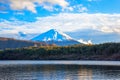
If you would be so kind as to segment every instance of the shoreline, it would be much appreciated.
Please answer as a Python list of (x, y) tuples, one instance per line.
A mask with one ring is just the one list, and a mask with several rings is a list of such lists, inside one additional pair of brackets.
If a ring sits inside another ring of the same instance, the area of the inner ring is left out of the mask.
[(120, 66), (120, 61), (97, 61), (91, 60), (93, 61), (89, 60), (68, 60), (70, 61), (66, 60), (61, 60), (63, 61), (59, 60), (37, 60), (39, 61), (33, 60), (3, 60), (5, 61), (0, 61), (0, 66), (6, 65), (10, 66), (8, 65), (87, 65), (102, 66)]

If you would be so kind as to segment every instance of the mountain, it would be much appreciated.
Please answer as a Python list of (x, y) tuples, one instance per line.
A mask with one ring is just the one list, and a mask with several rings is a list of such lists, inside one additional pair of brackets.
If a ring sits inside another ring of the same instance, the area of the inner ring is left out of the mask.
[(41, 41), (45, 42), (49, 44), (55, 44), (61, 46), (71, 45), (76, 44), (80, 44), (80, 43), (69, 36), (62, 32), (58, 31), (56, 29), (52, 29), (48, 31), (41, 34), (37, 36), (30, 40), (35, 41), (39, 41), (37, 42)]
[(28, 35), (24, 32), (18, 32), (19, 36), (24, 37), (26, 37)]
[(0, 50), (9, 48), (10, 49), (17, 48), (21, 48), (25, 47), (36, 46), (34, 47), (39, 46), (46, 46), (47, 44), (43, 42), (35, 42), (24, 40), (19, 40), (11, 38), (8, 38), (0, 37)]
[(7, 38), (12, 38), (20, 40), (31, 40), (29, 39), (33, 38), (33, 36), (39, 35), (36, 33), (28, 33), (21, 31), (14, 33), (0, 33), (0, 37)]

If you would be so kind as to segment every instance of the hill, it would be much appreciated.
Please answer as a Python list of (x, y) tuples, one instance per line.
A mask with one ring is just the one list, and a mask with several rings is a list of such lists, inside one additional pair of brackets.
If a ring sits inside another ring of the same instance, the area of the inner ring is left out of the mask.
[(11, 38), (6, 38), (0, 37), (0, 49), (6, 49), (10, 48), (8, 49), (19, 48), (25, 47), (36, 46), (46, 46), (47, 44), (43, 42), (35, 42), (23, 40), (19, 40)]

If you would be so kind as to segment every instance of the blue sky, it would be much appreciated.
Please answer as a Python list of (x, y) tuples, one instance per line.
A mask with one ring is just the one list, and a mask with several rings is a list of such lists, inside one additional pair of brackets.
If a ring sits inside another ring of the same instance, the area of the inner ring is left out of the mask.
[[(84, 12), (92, 14), (95, 13), (107, 13), (109, 14), (120, 13), (120, 4), (119, 6), (120, 0), (61, 0), (62, 5), (61, 6), (59, 1), (57, 4), (57, 1), (56, 0), (48, 0), (48, 3), (47, 0), (43, 0), (44, 1), (46, 2), (40, 3), (39, 2), (39, 1), (43, 1), (41, 0), (39, 0), (35, 2), (31, 2), (33, 1), (31, 0), (21, 0), (23, 1), (17, 0), (1, 0), (0, 3), (0, 17), (1, 19), (12, 20), (11, 18), (15, 18), (22, 21), (24, 20), (25, 21), (32, 22), (36, 21), (36, 17), (43, 17), (52, 15), (62, 13), (60, 12), (69, 13), (82, 13)], [(20, 6), (16, 6), (21, 2), (22, 2)], [(30, 2), (33, 4), (28, 5), (29, 2), (30, 4)], [(54, 3), (54, 4), (51, 2), (55, 2), (56, 1), (56, 3)], [(28, 9), (30, 8), (35, 8), (33, 9)], [(24, 4), (25, 2), (26, 1), (26, 5)], [(35, 6), (31, 5), (34, 4)], [(64, 10), (61, 9), (65, 8), (64, 9)]]
[[(82, 31), (83, 33), (87, 35), (86, 33), (90, 34), (91, 31), (97, 31), (101, 32), (102, 36), (110, 34), (110, 37), (111, 37), (108, 41), (113, 38), (115, 38), (111, 36), (117, 36), (116, 39), (120, 34), (120, 4), (119, 6), (120, 0), (0, 0), (0, 36), (4, 34), (6, 36), (9, 34), (19, 34), (19, 32), (22, 32), (28, 34), (32, 34), (41, 33), (52, 28), (54, 28), (62, 31), (68, 33), (78, 32)], [(90, 39), (94, 41), (95, 38), (86, 36), (86, 38), (83, 38), (88, 40)], [(81, 36), (78, 37), (78, 35), (73, 35), (74, 38), (80, 39)], [(94, 37), (97, 35), (101, 37), (101, 35), (100, 34), (96, 34)], [(104, 42), (103, 38), (101, 42)], [(118, 42), (120, 40), (118, 39), (117, 39)], [(116, 41), (117, 40), (112, 40), (112, 41)], [(111, 35), (111, 34), (115, 34), (113, 35)]]

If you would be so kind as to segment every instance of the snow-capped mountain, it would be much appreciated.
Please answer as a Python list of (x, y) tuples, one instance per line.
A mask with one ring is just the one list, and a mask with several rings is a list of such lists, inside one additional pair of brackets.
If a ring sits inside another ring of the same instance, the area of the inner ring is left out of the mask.
[(63, 45), (67, 45), (78, 44), (80, 43), (69, 36), (64, 33), (60, 31), (57, 31), (56, 29), (52, 29), (48, 31), (41, 34), (37, 36), (30, 40), (35, 41), (43, 41), (49, 44), (54, 44), (62, 46)]
[(52, 29), (48, 31), (44, 33), (43, 33), (36, 37), (31, 40), (40, 41), (60, 41), (69, 40), (73, 39), (69, 36), (61, 32), (59, 32), (55, 29)]

